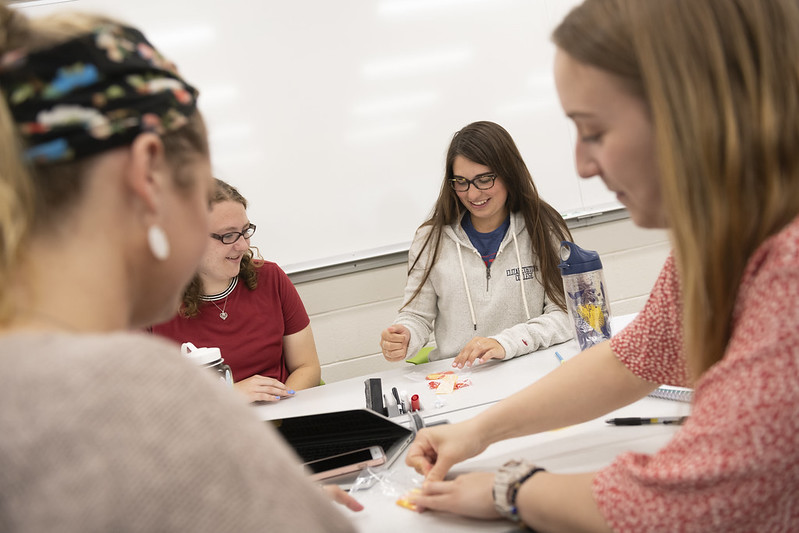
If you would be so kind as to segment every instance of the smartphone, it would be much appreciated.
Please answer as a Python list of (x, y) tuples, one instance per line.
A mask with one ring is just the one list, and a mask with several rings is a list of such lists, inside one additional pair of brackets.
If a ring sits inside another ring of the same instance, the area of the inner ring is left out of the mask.
[(355, 472), (367, 467), (380, 465), (386, 462), (386, 457), (382, 446), (373, 446), (317, 460), (311, 461), (305, 464), (312, 472), (311, 479), (320, 480), (338, 476), (349, 473)]

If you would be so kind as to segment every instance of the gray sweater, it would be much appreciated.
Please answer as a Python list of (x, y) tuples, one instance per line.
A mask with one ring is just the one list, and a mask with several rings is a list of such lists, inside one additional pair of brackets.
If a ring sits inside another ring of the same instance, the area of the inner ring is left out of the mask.
[(320, 490), (305, 478), (297, 459), (271, 427), (257, 419), (241, 397), (203, 370), (183, 359), (177, 346), (152, 336), (126, 333), (87, 335), (19, 333), (0, 337), (0, 429), (0, 531), (118, 532), (141, 531), (210, 532), (233, 531), (350, 531), (354, 530)]
[[(541, 283), (538, 261), (532, 251), (532, 245), (521, 213), (512, 213), (509, 227), (489, 272), (479, 253), (472, 244), (459, 222), (444, 228), (440, 252), (429, 277), (418, 296), (398, 314), (395, 323), (406, 326), (411, 332), (407, 355), (412, 358), (428, 341), (434, 332), (436, 347), (429, 355), (430, 361), (455, 357), (471, 338), (478, 336), (494, 338), (503, 346), (508, 359), (569, 340), (574, 333), (566, 313), (548, 298)], [(430, 244), (407, 279), (404, 302), (408, 301), (420, 282), (434, 248)], [(413, 264), (431, 227), (423, 226), (417, 231), (409, 252), (409, 265)], [(524, 298), (520, 286), (520, 270), (523, 278)]]

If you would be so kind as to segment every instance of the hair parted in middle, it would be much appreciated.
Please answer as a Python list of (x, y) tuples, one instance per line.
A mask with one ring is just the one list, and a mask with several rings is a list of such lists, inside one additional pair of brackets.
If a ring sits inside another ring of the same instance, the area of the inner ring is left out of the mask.
[(488, 167), (499, 176), (507, 191), (507, 208), (510, 213), (521, 212), (539, 265), (540, 280), (549, 299), (565, 310), (566, 304), (562, 286), (562, 280), (558, 266), (560, 241), (572, 239), (566, 223), (558, 212), (540, 197), (529, 170), (510, 134), (501, 125), (488, 121), (477, 121), (466, 126), (454, 134), (446, 156), (445, 173), (437, 200), (430, 217), (422, 226), (433, 226), (409, 271), (415, 268), (424, 250), (432, 246), (432, 257), (420, 283), (406, 305), (416, 297), (429, 276), (430, 271), (438, 256), (444, 227), (455, 223), (459, 220), (464, 209), (456, 193), (448, 184), (453, 175), (453, 164), (456, 157), (460, 155), (474, 162)]

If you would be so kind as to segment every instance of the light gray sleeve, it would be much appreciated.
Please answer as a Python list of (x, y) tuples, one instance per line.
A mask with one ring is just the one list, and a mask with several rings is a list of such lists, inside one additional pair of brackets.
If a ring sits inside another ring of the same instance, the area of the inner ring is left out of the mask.
[[(437, 296), (431, 276), (427, 280), (415, 298), (401, 309), (395, 319), (394, 323), (403, 325), (410, 330), (410, 338), (406, 358), (412, 357), (429, 341), (433, 328), (433, 324), (437, 314)], [(430, 258), (432, 254), (432, 242), (424, 251), (415, 267), (409, 274), (404, 293), (403, 303), (407, 303), (421, 283)], [(409, 269), (419, 254), (424, 240), (429, 232), (429, 226), (424, 226), (417, 231), (409, 251)]]
[(506, 329), (492, 337), (500, 343), (506, 352), (505, 360), (570, 340), (574, 335), (574, 329), (566, 312), (545, 296), (543, 313), (525, 323), (518, 324)]

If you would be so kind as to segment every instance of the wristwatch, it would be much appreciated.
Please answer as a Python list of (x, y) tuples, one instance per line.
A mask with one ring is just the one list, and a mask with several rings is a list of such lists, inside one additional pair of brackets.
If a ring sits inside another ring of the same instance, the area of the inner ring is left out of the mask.
[(537, 466), (530, 462), (525, 460), (512, 460), (505, 463), (495, 475), (493, 491), (494, 504), (497, 511), (504, 517), (509, 519), (514, 522), (520, 522), (516, 502), (518, 491), (522, 484), (535, 474), (546, 469)]

